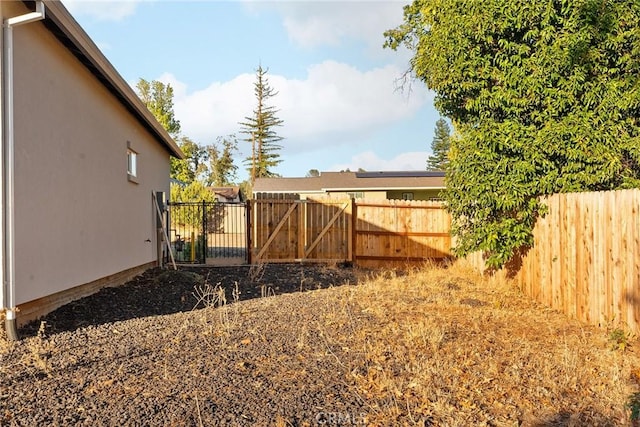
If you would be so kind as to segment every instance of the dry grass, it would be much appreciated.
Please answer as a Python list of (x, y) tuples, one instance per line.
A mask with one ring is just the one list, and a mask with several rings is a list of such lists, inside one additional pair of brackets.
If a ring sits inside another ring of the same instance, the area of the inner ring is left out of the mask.
[[(314, 420), (347, 421), (353, 425), (392, 426), (414, 425), (427, 426), (535, 426), (630, 425), (631, 408), (640, 413), (640, 362), (634, 336), (583, 325), (534, 303), (504, 281), (478, 276), (469, 266), (459, 263), (444, 268), (428, 265), (404, 275), (384, 270), (363, 280), (362, 284), (275, 297), (272, 287), (261, 290), (265, 298), (238, 304), (239, 288), (231, 289), (232, 300), (227, 301), (223, 288), (206, 282), (194, 287), (194, 297), (207, 309), (173, 315), (183, 322), (174, 328), (161, 329), (152, 342), (164, 342), (161, 355), (134, 349), (127, 350), (155, 360), (157, 365), (147, 372), (170, 389), (179, 388), (188, 371), (195, 376), (203, 361), (182, 358), (186, 348), (203, 347), (210, 355), (227, 353), (236, 373), (248, 372), (254, 379), (269, 378), (276, 387), (322, 380), (308, 375), (318, 364), (343, 374), (349, 393), (366, 408), (362, 413), (326, 412), (301, 424), (283, 409), (268, 425), (313, 425)], [(16, 361), (47, 377), (52, 370), (49, 354), (56, 351), (53, 340), (41, 334), (22, 343), (24, 357)], [(192, 399), (195, 425), (203, 425), (204, 405), (209, 385), (187, 395)], [(13, 351), (15, 344), (0, 338), (0, 355)], [(300, 300), (301, 311), (293, 313), (289, 302)], [(121, 381), (145, 381), (134, 376)], [(144, 383), (134, 385), (146, 390)]]
[[(0, 311), (0, 359), (6, 355), (10, 353), (13, 347), (13, 343), (8, 340), (6, 333), (3, 326), (4, 324), (5, 314)], [(7, 369), (7, 367), (0, 363), (0, 374), (4, 375)]]
[(400, 277), (391, 272), (378, 273), (362, 286), (349, 288), (348, 295), (326, 320), (324, 332), (333, 329), (330, 339), (353, 356), (340, 360), (347, 367), (356, 390), (371, 405), (367, 420), (372, 425), (440, 425), (455, 426), (478, 425), (619, 425), (627, 422), (630, 413), (624, 404), (637, 388), (636, 370), (640, 363), (633, 346), (624, 351), (613, 351), (606, 331), (579, 324), (557, 313), (534, 304), (504, 281), (479, 277), (466, 265), (459, 263), (446, 269), (429, 266)]
[[(19, 343), (9, 340), (4, 329), (0, 327), (0, 360), (5, 359), (13, 361), (9, 364), (5, 363), (0, 363), (0, 374), (10, 373), (16, 365), (23, 368), (33, 376), (35, 377), (44, 375), (49, 376), (52, 370), (51, 357), (56, 350), (56, 345), (54, 340), (46, 336), (45, 331), (46, 323), (42, 321), (36, 336), (25, 339), (23, 343), (25, 351), (21, 352), (19, 357), (13, 359), (11, 356), (16, 350)], [(3, 321), (3, 314), (0, 321)]]

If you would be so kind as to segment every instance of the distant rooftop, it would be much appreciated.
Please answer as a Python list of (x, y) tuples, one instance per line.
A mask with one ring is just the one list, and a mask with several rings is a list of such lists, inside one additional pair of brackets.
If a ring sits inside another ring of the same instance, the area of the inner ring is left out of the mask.
[(357, 178), (382, 178), (405, 177), (444, 177), (446, 172), (440, 171), (377, 171), (369, 172), (365, 171), (363, 172), (355, 172)]
[(444, 172), (424, 171), (383, 171), (381, 172), (322, 172), (318, 177), (274, 178), (257, 178), (252, 189), (254, 193), (262, 192), (273, 193), (297, 193), (301, 192), (308, 193), (323, 193), (330, 191), (392, 190), (413, 189), (444, 189)]
[(240, 194), (241, 192), (240, 187), (236, 186), (228, 186), (226, 187), (207, 187), (210, 191), (217, 195), (221, 196), (229, 200), (234, 200), (232, 199), (240, 198)]

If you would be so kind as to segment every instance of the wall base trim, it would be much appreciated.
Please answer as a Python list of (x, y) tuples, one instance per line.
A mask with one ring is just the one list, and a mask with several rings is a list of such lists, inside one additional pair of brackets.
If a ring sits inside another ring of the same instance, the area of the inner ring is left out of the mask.
[(149, 269), (157, 266), (157, 262), (154, 261), (113, 274), (82, 285), (77, 286), (66, 290), (18, 305), (17, 321), (18, 327), (24, 326), (28, 323), (43, 317), (47, 314), (68, 303), (93, 294), (105, 287), (116, 287), (122, 285), (137, 276), (143, 273)]

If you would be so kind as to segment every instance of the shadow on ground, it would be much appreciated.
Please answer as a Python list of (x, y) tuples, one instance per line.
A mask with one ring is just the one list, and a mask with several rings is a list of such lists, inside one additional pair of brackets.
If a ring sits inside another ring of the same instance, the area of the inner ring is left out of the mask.
[(523, 423), (522, 425), (533, 427), (566, 427), (592, 425), (596, 425), (602, 427), (614, 427), (620, 425), (618, 420), (613, 420), (604, 415), (594, 411), (578, 411), (573, 413), (568, 411), (560, 411), (560, 412), (543, 417), (534, 421)]
[(263, 297), (357, 283), (357, 275), (354, 269), (348, 266), (331, 267), (316, 265), (290, 264), (267, 264), (259, 266), (207, 267), (181, 267), (178, 271), (170, 270), (152, 269), (121, 286), (105, 288), (92, 295), (72, 302), (50, 313), (38, 321), (31, 323), (20, 329), (21, 336), (35, 335), (42, 321), (46, 321), (46, 333), (69, 331), (88, 326), (103, 324), (135, 318), (170, 314), (204, 308), (207, 304), (202, 299), (203, 293), (209, 293), (206, 297), (217, 298), (211, 293), (223, 288), (226, 303)]

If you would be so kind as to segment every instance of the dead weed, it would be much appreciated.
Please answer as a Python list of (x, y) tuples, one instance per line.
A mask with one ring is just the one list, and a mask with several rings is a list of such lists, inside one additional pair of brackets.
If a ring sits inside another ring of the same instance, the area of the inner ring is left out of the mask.
[[(332, 324), (342, 331), (339, 340), (359, 357), (341, 361), (347, 366), (358, 393), (373, 404), (368, 419), (372, 425), (410, 424), (431, 425), (543, 425), (550, 420), (565, 419), (576, 425), (619, 425), (629, 419), (629, 408), (638, 412), (636, 399), (629, 405), (629, 396), (639, 388), (630, 381), (632, 368), (640, 366), (638, 355), (632, 352), (613, 351), (604, 331), (569, 320), (562, 315), (534, 304), (502, 278), (482, 278), (461, 261), (444, 269), (428, 265), (403, 276), (389, 271), (373, 275), (365, 285), (348, 288), (348, 304), (343, 304), (342, 322), (334, 309)], [(343, 324), (353, 317), (353, 312), (366, 319), (352, 329)]]

